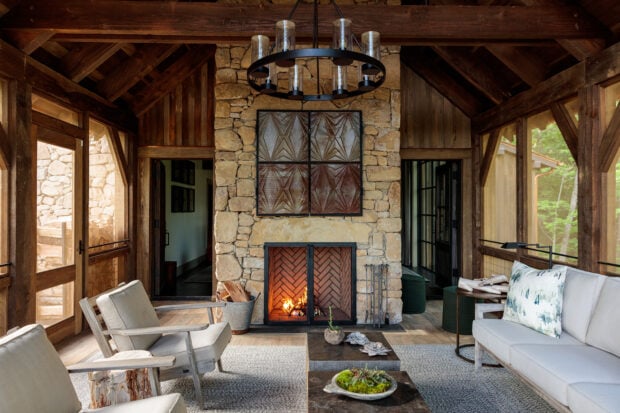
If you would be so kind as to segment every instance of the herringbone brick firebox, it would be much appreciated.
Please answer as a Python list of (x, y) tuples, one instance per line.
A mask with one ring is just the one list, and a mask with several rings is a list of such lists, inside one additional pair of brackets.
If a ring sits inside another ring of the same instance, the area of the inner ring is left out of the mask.
[(267, 271), (264, 288), (265, 294), (265, 323), (270, 324), (325, 324), (329, 316), (329, 308), (331, 307), (333, 320), (341, 324), (354, 323), (356, 319), (354, 290), (356, 275), (356, 243), (351, 243), (265, 243), (265, 267)]

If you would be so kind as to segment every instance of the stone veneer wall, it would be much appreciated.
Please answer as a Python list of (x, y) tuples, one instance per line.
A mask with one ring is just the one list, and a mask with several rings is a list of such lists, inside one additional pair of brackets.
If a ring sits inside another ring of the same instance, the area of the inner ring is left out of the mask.
[[(250, 48), (219, 45), (216, 53), (215, 176), (215, 276), (217, 281), (242, 280), (253, 295), (262, 294), (255, 306), (252, 323), (263, 323), (264, 242), (357, 242), (357, 323), (373, 322), (365, 319), (368, 297), (366, 293), (365, 265), (387, 263), (389, 267), (387, 310), (391, 324), (402, 322), (401, 273), (400, 130), (400, 48), (382, 48), (382, 59), (388, 71), (384, 85), (376, 91), (355, 98), (332, 102), (309, 102), (304, 104), (256, 94), (246, 83), (246, 71), (250, 61)], [(361, 110), (363, 125), (363, 216), (349, 217), (257, 217), (255, 199), (256, 171), (256, 113), (258, 109), (307, 110)], [(312, 76), (307, 67), (305, 76)], [(321, 73), (331, 73), (325, 69)]]

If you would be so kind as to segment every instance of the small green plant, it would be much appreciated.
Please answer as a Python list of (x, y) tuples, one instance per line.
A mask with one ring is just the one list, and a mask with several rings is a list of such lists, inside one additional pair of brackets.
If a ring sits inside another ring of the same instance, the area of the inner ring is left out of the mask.
[(334, 331), (338, 331), (340, 330), (340, 326), (334, 325), (333, 322), (332, 308), (331, 305), (327, 308), (329, 308), (329, 313), (328, 326), (329, 330)]
[(350, 392), (366, 394), (371, 394), (382, 393), (390, 389), (391, 385), (391, 380), (384, 370), (370, 369), (366, 368), (353, 368), (340, 372), (335, 380), (338, 386)]

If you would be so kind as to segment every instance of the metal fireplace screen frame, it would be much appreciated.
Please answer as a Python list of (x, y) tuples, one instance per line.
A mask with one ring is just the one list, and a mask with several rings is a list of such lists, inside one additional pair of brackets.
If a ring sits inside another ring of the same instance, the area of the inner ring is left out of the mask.
[[(356, 243), (265, 243), (265, 268), (266, 272), (264, 289), (265, 293), (264, 318), (266, 324), (327, 324), (329, 307), (332, 306), (333, 319), (340, 324), (354, 324), (356, 320), (356, 302), (355, 297), (356, 275)], [(292, 306), (288, 311), (284, 310), (283, 303), (289, 299)]]

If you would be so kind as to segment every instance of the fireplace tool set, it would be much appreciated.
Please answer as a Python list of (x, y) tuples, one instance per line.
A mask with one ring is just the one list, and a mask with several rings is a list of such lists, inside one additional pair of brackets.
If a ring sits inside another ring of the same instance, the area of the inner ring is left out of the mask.
[(366, 291), (369, 296), (369, 304), (366, 311), (365, 318), (365, 323), (372, 322), (373, 327), (378, 327), (389, 322), (388, 318), (388, 314), (386, 310), (387, 302), (387, 292), (388, 264), (365, 264), (366, 276)]

